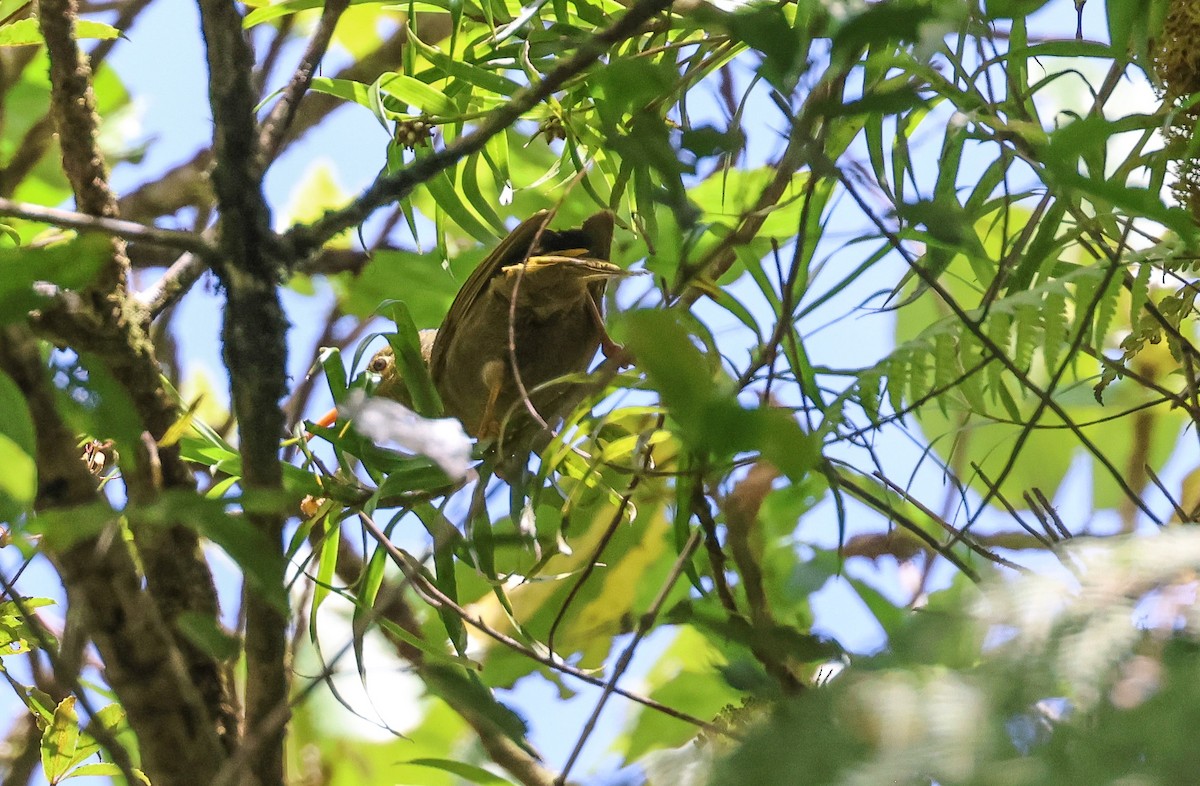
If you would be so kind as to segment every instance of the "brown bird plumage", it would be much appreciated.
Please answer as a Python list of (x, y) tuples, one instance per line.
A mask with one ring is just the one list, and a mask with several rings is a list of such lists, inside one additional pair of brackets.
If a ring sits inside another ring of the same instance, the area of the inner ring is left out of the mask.
[(592, 216), (577, 230), (555, 231), (544, 228), (549, 216), (543, 210), (516, 227), (472, 273), (455, 298), (432, 346), (430, 373), (448, 414), (460, 418), (469, 434), (483, 438), (499, 435), (500, 423), (511, 414), (515, 424), (532, 422), (521, 391), (522, 386), (542, 420), (551, 421), (563, 413), (559, 409), (569, 397), (570, 386), (545, 384), (567, 374), (585, 371), (605, 337), (601, 314), (603, 294), (608, 280), (626, 273), (609, 262), (614, 216), (606, 211)]
[[(505, 453), (513, 457), (532, 446), (531, 435), (541, 428), (525, 404), (522, 387), (541, 419), (552, 424), (575, 402), (571, 384), (547, 384), (561, 377), (584, 371), (607, 336), (602, 321), (602, 298), (609, 279), (628, 274), (609, 261), (614, 224), (611, 212), (594, 214), (578, 229), (559, 231), (545, 229), (549, 213), (541, 210), (514, 229), (463, 283), (439, 329), (420, 331), (421, 352), (448, 415), (461, 419), (467, 432), (479, 438), (498, 437), (504, 423)], [(389, 346), (377, 352), (367, 369), (381, 376), (376, 393), (411, 406), (411, 399)]]

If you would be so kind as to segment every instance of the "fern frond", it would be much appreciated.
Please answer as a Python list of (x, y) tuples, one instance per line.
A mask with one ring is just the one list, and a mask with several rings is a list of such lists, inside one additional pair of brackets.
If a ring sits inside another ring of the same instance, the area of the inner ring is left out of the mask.
[(1018, 366), (1024, 369), (1029, 367), (1033, 353), (1038, 344), (1043, 332), (1042, 315), (1041, 309), (1033, 306), (1022, 306), (1016, 312), (1016, 336), (1013, 359)]
[(1116, 313), (1123, 284), (1124, 276), (1119, 272), (1112, 276), (1101, 297), (1095, 310), (1093, 342), (1097, 349), (1103, 347), (1105, 337)]
[(1056, 372), (1059, 358), (1066, 348), (1067, 340), (1066, 294), (1058, 292), (1052, 292), (1047, 294), (1042, 312), (1043, 322), (1043, 356), (1047, 373), (1052, 375)]

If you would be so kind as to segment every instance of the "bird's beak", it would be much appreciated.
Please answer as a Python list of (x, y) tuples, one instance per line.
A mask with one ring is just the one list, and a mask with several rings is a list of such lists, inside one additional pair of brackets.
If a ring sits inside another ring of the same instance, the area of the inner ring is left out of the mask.
[(318, 426), (327, 428), (332, 426), (336, 422), (338, 415), (338, 410), (334, 407), (322, 415), (318, 418), (313, 420), (313, 423)]

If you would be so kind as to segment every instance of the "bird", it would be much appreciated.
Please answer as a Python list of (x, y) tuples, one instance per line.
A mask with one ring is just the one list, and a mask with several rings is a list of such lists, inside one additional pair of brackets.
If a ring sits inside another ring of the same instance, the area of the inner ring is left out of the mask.
[[(576, 400), (576, 385), (550, 383), (569, 375), (585, 372), (600, 347), (610, 354), (618, 349), (608, 336), (603, 323), (603, 296), (609, 280), (633, 274), (610, 262), (614, 216), (605, 210), (590, 217), (578, 229), (556, 230), (545, 228), (552, 215), (543, 209), (522, 222), (473, 270), (458, 292), (438, 330), (420, 330), (421, 351), (447, 415), (460, 419), (467, 433), (480, 440), (504, 441), (506, 458), (513, 459), (534, 447), (537, 435), (567, 412)], [(398, 369), (390, 345), (376, 353), (366, 367), (381, 379), (374, 393), (412, 407), (411, 396)]]
[(609, 280), (628, 273), (609, 261), (614, 225), (613, 213), (600, 212), (587, 219), (579, 229), (556, 231), (547, 229), (549, 211), (539, 211), (516, 227), (468, 278), (452, 303), (433, 344), (430, 361), (431, 376), (448, 414), (459, 418), (470, 435), (483, 439), (502, 436), (502, 425), (510, 416), (517, 431), (552, 422), (569, 402), (571, 386), (546, 384), (569, 374), (583, 372), (607, 338), (602, 317), (603, 294)]

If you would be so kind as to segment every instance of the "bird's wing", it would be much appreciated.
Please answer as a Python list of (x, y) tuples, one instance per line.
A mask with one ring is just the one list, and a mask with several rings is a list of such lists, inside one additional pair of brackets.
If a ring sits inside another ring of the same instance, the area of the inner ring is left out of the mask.
[(543, 210), (534, 214), (519, 225), (503, 239), (500, 243), (471, 273), (455, 297), (439, 330), (431, 350), (431, 373), (435, 381), (439, 379), (444, 368), (447, 347), (453, 342), (461, 316), (469, 312), (486, 291), (490, 280), (502, 271), (505, 266), (522, 261), (528, 254), (534, 239), (549, 218), (549, 211)]
[(615, 220), (612, 211), (601, 211), (588, 218), (584, 223), (582, 229), (589, 239), (589, 256), (606, 261), (610, 259)]

